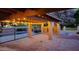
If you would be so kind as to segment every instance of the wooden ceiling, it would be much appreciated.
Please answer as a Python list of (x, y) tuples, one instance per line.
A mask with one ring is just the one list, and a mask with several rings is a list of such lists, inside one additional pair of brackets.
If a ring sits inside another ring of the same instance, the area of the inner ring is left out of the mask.
[(0, 8), (0, 20), (4, 20), (9, 18), (9, 17), (13, 15), (14, 16), (18, 15), (23, 16), (30, 16), (39, 15), (43, 15), (47, 13), (59, 11), (69, 9), (71, 8)]

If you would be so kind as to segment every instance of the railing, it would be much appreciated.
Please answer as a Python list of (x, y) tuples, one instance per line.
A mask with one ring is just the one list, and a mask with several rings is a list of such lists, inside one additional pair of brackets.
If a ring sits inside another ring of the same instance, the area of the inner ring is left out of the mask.
[[(28, 35), (27, 27), (23, 26), (25, 27), (18, 27), (6, 28), (0, 28), (0, 43), (2, 43), (6, 42), (11, 41), (22, 38), (29, 36)], [(35, 31), (37, 32), (33, 31), (32, 30), (32, 35), (38, 34), (40, 32)]]

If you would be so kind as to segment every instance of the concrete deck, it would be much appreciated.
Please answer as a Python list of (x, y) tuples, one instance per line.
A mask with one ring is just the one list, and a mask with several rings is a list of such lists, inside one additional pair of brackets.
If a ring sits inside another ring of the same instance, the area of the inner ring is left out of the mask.
[(70, 34), (66, 32), (65, 34), (64, 32), (64, 36), (62, 32), (62, 34), (57, 36), (58, 35), (54, 35), (53, 39), (51, 40), (48, 39), (48, 35), (46, 34), (40, 34), (32, 36), (32, 38), (27, 38), (29, 37), (21, 39), (9, 42), (2, 44), (1, 45), (0, 50), (3, 51), (79, 51), (79, 36), (75, 34), (70, 33), (72, 34)]

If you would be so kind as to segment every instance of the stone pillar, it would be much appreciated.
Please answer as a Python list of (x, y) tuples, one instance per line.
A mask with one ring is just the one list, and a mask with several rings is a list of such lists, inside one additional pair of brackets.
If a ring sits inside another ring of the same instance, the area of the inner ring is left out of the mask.
[(48, 21), (48, 32), (49, 40), (52, 40), (53, 36), (53, 33), (52, 22)]
[(41, 27), (41, 33), (43, 33), (44, 25), (42, 22)]
[(61, 29), (60, 28), (60, 24), (58, 23), (57, 27), (58, 25), (58, 34), (60, 34)]
[(28, 23), (28, 36), (31, 37), (32, 37), (32, 23)]
[(59, 34), (60, 28), (60, 26), (58, 22), (54, 22), (54, 27), (53, 25), (54, 29), (53, 27), (54, 34)]
[(60, 26), (58, 22), (55, 24), (57, 24), (56, 28), (57, 26), (56, 30), (56, 34), (59, 34), (60, 32)]

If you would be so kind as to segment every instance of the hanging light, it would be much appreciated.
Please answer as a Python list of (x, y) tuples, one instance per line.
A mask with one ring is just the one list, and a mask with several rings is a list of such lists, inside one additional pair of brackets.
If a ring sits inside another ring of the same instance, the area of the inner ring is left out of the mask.
[(24, 20), (26, 19), (25, 17)]

